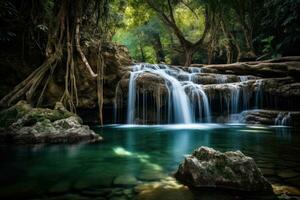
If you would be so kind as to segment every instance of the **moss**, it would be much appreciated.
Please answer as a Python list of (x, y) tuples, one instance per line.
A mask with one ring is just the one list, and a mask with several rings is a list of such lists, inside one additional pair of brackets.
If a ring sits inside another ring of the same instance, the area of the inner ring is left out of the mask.
[(18, 120), (18, 119), (23, 117), (24, 116), (32, 109), (31, 106), (24, 101), (20, 101), (15, 105), (7, 109), (0, 112), (0, 127), (6, 127), (10, 126), (10, 125)]
[(45, 131), (50, 129), (54, 127), (53, 126), (50, 121), (51, 120), (46, 119), (45, 120), (38, 122), (38, 123), (35, 127), (36, 131), (39, 132), (45, 132)]
[(78, 118), (79, 122), (81, 122), (81, 119), (76, 115), (75, 114), (68, 111), (60, 106), (52, 110), (53, 109), (43, 108), (33, 108), (28, 104), (24, 101), (20, 101), (15, 105), (5, 110), (0, 113), (0, 127), (8, 127), (19, 120), (20, 118), (19, 126), (31, 126), (37, 123), (38, 122), (42, 122), (47, 119), (51, 122), (53, 122), (57, 120), (68, 118), (72, 116), (74, 116)]
[(70, 112), (66, 111), (55, 110), (40, 108), (35, 108), (29, 113), (28, 114), (28, 118), (33, 119), (37, 122), (38, 121), (43, 121), (44, 119), (48, 119), (52, 122), (60, 119), (64, 119), (69, 117), (74, 116), (74, 114)]

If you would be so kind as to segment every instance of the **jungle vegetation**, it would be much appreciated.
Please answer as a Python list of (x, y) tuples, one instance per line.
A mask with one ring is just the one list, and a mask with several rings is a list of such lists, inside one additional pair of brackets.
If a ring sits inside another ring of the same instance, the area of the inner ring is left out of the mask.
[[(165, 63), (188, 66), (193, 63), (230, 63), (239, 61), (258, 60), (291, 55), (299, 55), (300, 27), (300, 0), (176, 0), (32, 0), (0, 0), (0, 31), (1, 57), (3, 61), (9, 52), (25, 61), (33, 58), (39, 64), (34, 68), (32, 73), (1, 100), (1, 104), (10, 104), (23, 95), (30, 102), (34, 98), (37, 106), (43, 99), (43, 95), (49, 81), (58, 67), (64, 69), (64, 81), (65, 89), (61, 100), (69, 110), (76, 112), (76, 106), (78, 102), (76, 80), (76, 74), (80, 73), (77, 62), (83, 62), (91, 79), (97, 80), (97, 86), (100, 120), (102, 124), (103, 86), (103, 66), (102, 45), (108, 42), (113, 42), (127, 46), (131, 55), (135, 62)], [(97, 43), (99, 52), (96, 59), (97, 65), (97, 70), (92, 69), (81, 47), (83, 43), (91, 38)]]
[(240, 0), (166, 0), (160, 1), (150, 0), (144, 1), (133, 0), (129, 1), (121, 1), (118, 5), (114, 5), (115, 15), (119, 22), (118, 27), (113, 33), (113, 40), (129, 47), (132, 57), (138, 61), (149, 62), (163, 62), (175, 64), (183, 64), (188, 65), (192, 63), (230, 63), (238, 61), (264, 59), (290, 55), (297, 55), (299, 46), (300, 28), (299, 12), (300, 4), (300, 0), (289, 0), (285, 1), (277, 0), (250, 0), (246, 1)]

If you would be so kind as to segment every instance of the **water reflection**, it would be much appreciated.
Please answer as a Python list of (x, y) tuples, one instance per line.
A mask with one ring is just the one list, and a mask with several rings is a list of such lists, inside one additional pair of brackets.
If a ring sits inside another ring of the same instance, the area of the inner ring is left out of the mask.
[[(111, 184), (117, 176), (129, 174), (137, 177), (150, 178), (158, 174), (169, 174), (173, 172), (186, 154), (191, 154), (193, 150), (201, 146), (208, 146), (222, 151), (233, 150), (240, 150), (245, 154), (254, 158), (259, 166), (267, 173), (278, 173), (290, 169), (300, 169), (300, 135), (297, 130), (287, 127), (272, 127), (236, 125), (236, 126), (212, 124), (191, 124), (193, 125), (143, 126), (128, 127), (122, 126), (109, 126), (102, 129), (94, 129), (104, 137), (104, 141), (98, 144), (54, 145), (39, 145), (31, 147), (24, 147), (0, 146), (0, 198), (2, 193), (10, 188), (21, 188), (25, 185), (31, 185), (35, 190), (43, 194), (58, 183), (62, 182), (69, 187), (65, 190), (74, 191), (81, 187), (115, 187)], [(294, 179), (285, 179), (275, 174), (271, 174), (273, 181), (280, 183), (284, 180), (285, 185), (290, 180), (297, 184)]]
[(291, 127), (281, 126), (275, 126), (277, 127), (273, 127), (275, 128), (276, 136), (276, 137), (291, 141), (292, 137), (292, 129)]
[(176, 139), (174, 136), (173, 141), (173, 146), (172, 144), (173, 150), (173, 157), (175, 161), (182, 159), (184, 155), (188, 152), (190, 146), (191, 138), (192, 134), (188, 134), (187, 131), (180, 131), (180, 133), (178, 133)]

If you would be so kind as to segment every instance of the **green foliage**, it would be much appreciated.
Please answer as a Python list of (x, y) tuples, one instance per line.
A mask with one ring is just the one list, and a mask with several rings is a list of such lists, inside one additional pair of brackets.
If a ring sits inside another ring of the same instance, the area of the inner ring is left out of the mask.
[[(74, 114), (68, 111), (64, 108), (62, 107), (53, 109), (41, 108), (33, 108), (28, 104), (24, 101), (20, 101), (15, 105), (7, 109), (0, 112), (0, 127), (7, 127), (16, 122), (23, 117), (22, 121), (23, 125), (28, 126), (36, 123), (37, 122), (43, 122), (44, 120), (48, 120), (52, 122), (58, 120), (67, 118), (73, 116), (77, 118), (77, 115)], [(78, 122), (82, 120), (78, 118)]]
[(163, 38), (166, 33), (166, 31), (161, 22), (148, 7), (144, 4), (140, 4), (135, 1), (129, 1), (124, 9), (124, 13), (122, 17), (122, 22), (123, 26), (119, 27), (116, 31), (113, 37), (113, 41), (120, 43), (128, 47), (130, 51), (130, 53), (134, 60), (141, 62), (148, 62), (153, 63), (158, 62), (156, 56), (155, 48), (153, 45), (155, 41), (153, 41), (154, 35), (159, 35)]
[(193, 12), (183, 4), (179, 4), (175, 9), (175, 19), (182, 32), (183, 32), (187, 39), (193, 42), (196, 42), (201, 36), (203, 32), (205, 24), (205, 18), (204, 13), (205, 11), (203, 7), (198, 7), (194, 9), (193, 8)]
[[(168, 26), (161, 14), (171, 16), (170, 11), (174, 14), (176, 25), (188, 42), (195, 43), (203, 35), (206, 22), (210, 25), (203, 45), (197, 48), (194, 58), (194, 62), (207, 62), (211, 56), (213, 62), (225, 62), (227, 57), (233, 57), (226, 61), (233, 62), (243, 58), (276, 57), (283, 55), (299, 55), (300, 31), (300, 0), (209, 0), (163, 0), (159, 1), (153, 0), (97, 0), (95, 1), (79, 1), (85, 16), (83, 20), (82, 35), (83, 39), (91, 37), (99, 30), (97, 35), (127, 46), (131, 55), (136, 61), (178, 63), (182, 60), (183, 47), (173, 29)], [(42, 50), (46, 48), (49, 31), (55, 22), (59, 1), (49, 0), (18, 1), (14, 0), (1, 0), (0, 5), (0, 21), (3, 27), (0, 32), (0, 41), (4, 42), (25, 43), (25, 46), (33, 46)], [(70, 15), (75, 14), (74, 5), (70, 3)], [(150, 6), (149, 2), (153, 3), (160, 9), (156, 10)], [(103, 9), (96, 11), (103, 3)], [(106, 31), (102, 30), (104, 26)]]
[[(269, 48), (268, 52), (264, 51), (264, 53), (268, 53), (270, 56), (285, 55), (297, 55), (299, 51), (300, 33), (300, 12), (299, 14), (300, 6), (300, 0), (288, 0), (284, 1), (278, 0), (265, 0), (263, 9), (266, 11), (262, 19), (262, 27), (260, 35), (260, 38), (263, 38), (262, 41), (264, 45), (263, 51)], [(264, 42), (269, 40), (268, 38), (272, 38), (272, 42), (266, 43)]]

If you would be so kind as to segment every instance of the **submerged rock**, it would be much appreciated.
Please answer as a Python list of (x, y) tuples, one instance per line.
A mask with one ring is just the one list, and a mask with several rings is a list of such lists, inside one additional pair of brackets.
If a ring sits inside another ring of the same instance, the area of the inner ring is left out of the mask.
[(272, 188), (270, 184), (264, 177), (252, 158), (245, 156), (242, 152), (238, 151), (233, 152), (231, 151), (223, 153), (207, 147), (201, 147), (194, 151), (192, 155), (186, 156), (183, 162), (179, 167), (175, 175), (178, 180), (189, 186), (197, 188), (200, 187), (210, 187), (225, 188), (244, 191), (257, 191), (261, 192), (266, 191), (272, 191)]
[(136, 199), (139, 200), (188, 200), (192, 200), (194, 199), (193, 194), (189, 189), (189, 188), (183, 185), (178, 183), (174, 178), (169, 177), (157, 182), (148, 183), (144, 184), (141, 184), (135, 187), (134, 189), (137, 194)]
[(131, 186), (136, 185), (140, 182), (134, 177), (136, 176), (130, 175), (121, 175), (117, 177), (116, 177), (113, 182), (114, 185), (121, 186)]
[(57, 103), (54, 109), (38, 108), (33, 108), (24, 101), (20, 101), (20, 102), (8, 109), (1, 112), (0, 115), (0, 125), (3, 127), (0, 133), (0, 142), (17, 143), (25, 144), (46, 143), (72, 143), (82, 141), (97, 141), (102, 140), (100, 136), (94, 133), (88, 126), (82, 125), (82, 120), (76, 115), (66, 110), (61, 103)]
[(162, 171), (158, 170), (150, 169), (152, 170), (146, 170), (140, 171), (142, 172), (138, 175), (138, 179), (142, 180), (143, 181), (156, 181), (162, 179), (166, 177), (166, 173), (165, 175)]
[(280, 195), (284, 194), (289, 195), (293, 195), (300, 196), (300, 189), (290, 186), (282, 185), (272, 185), (273, 191), (276, 195)]

